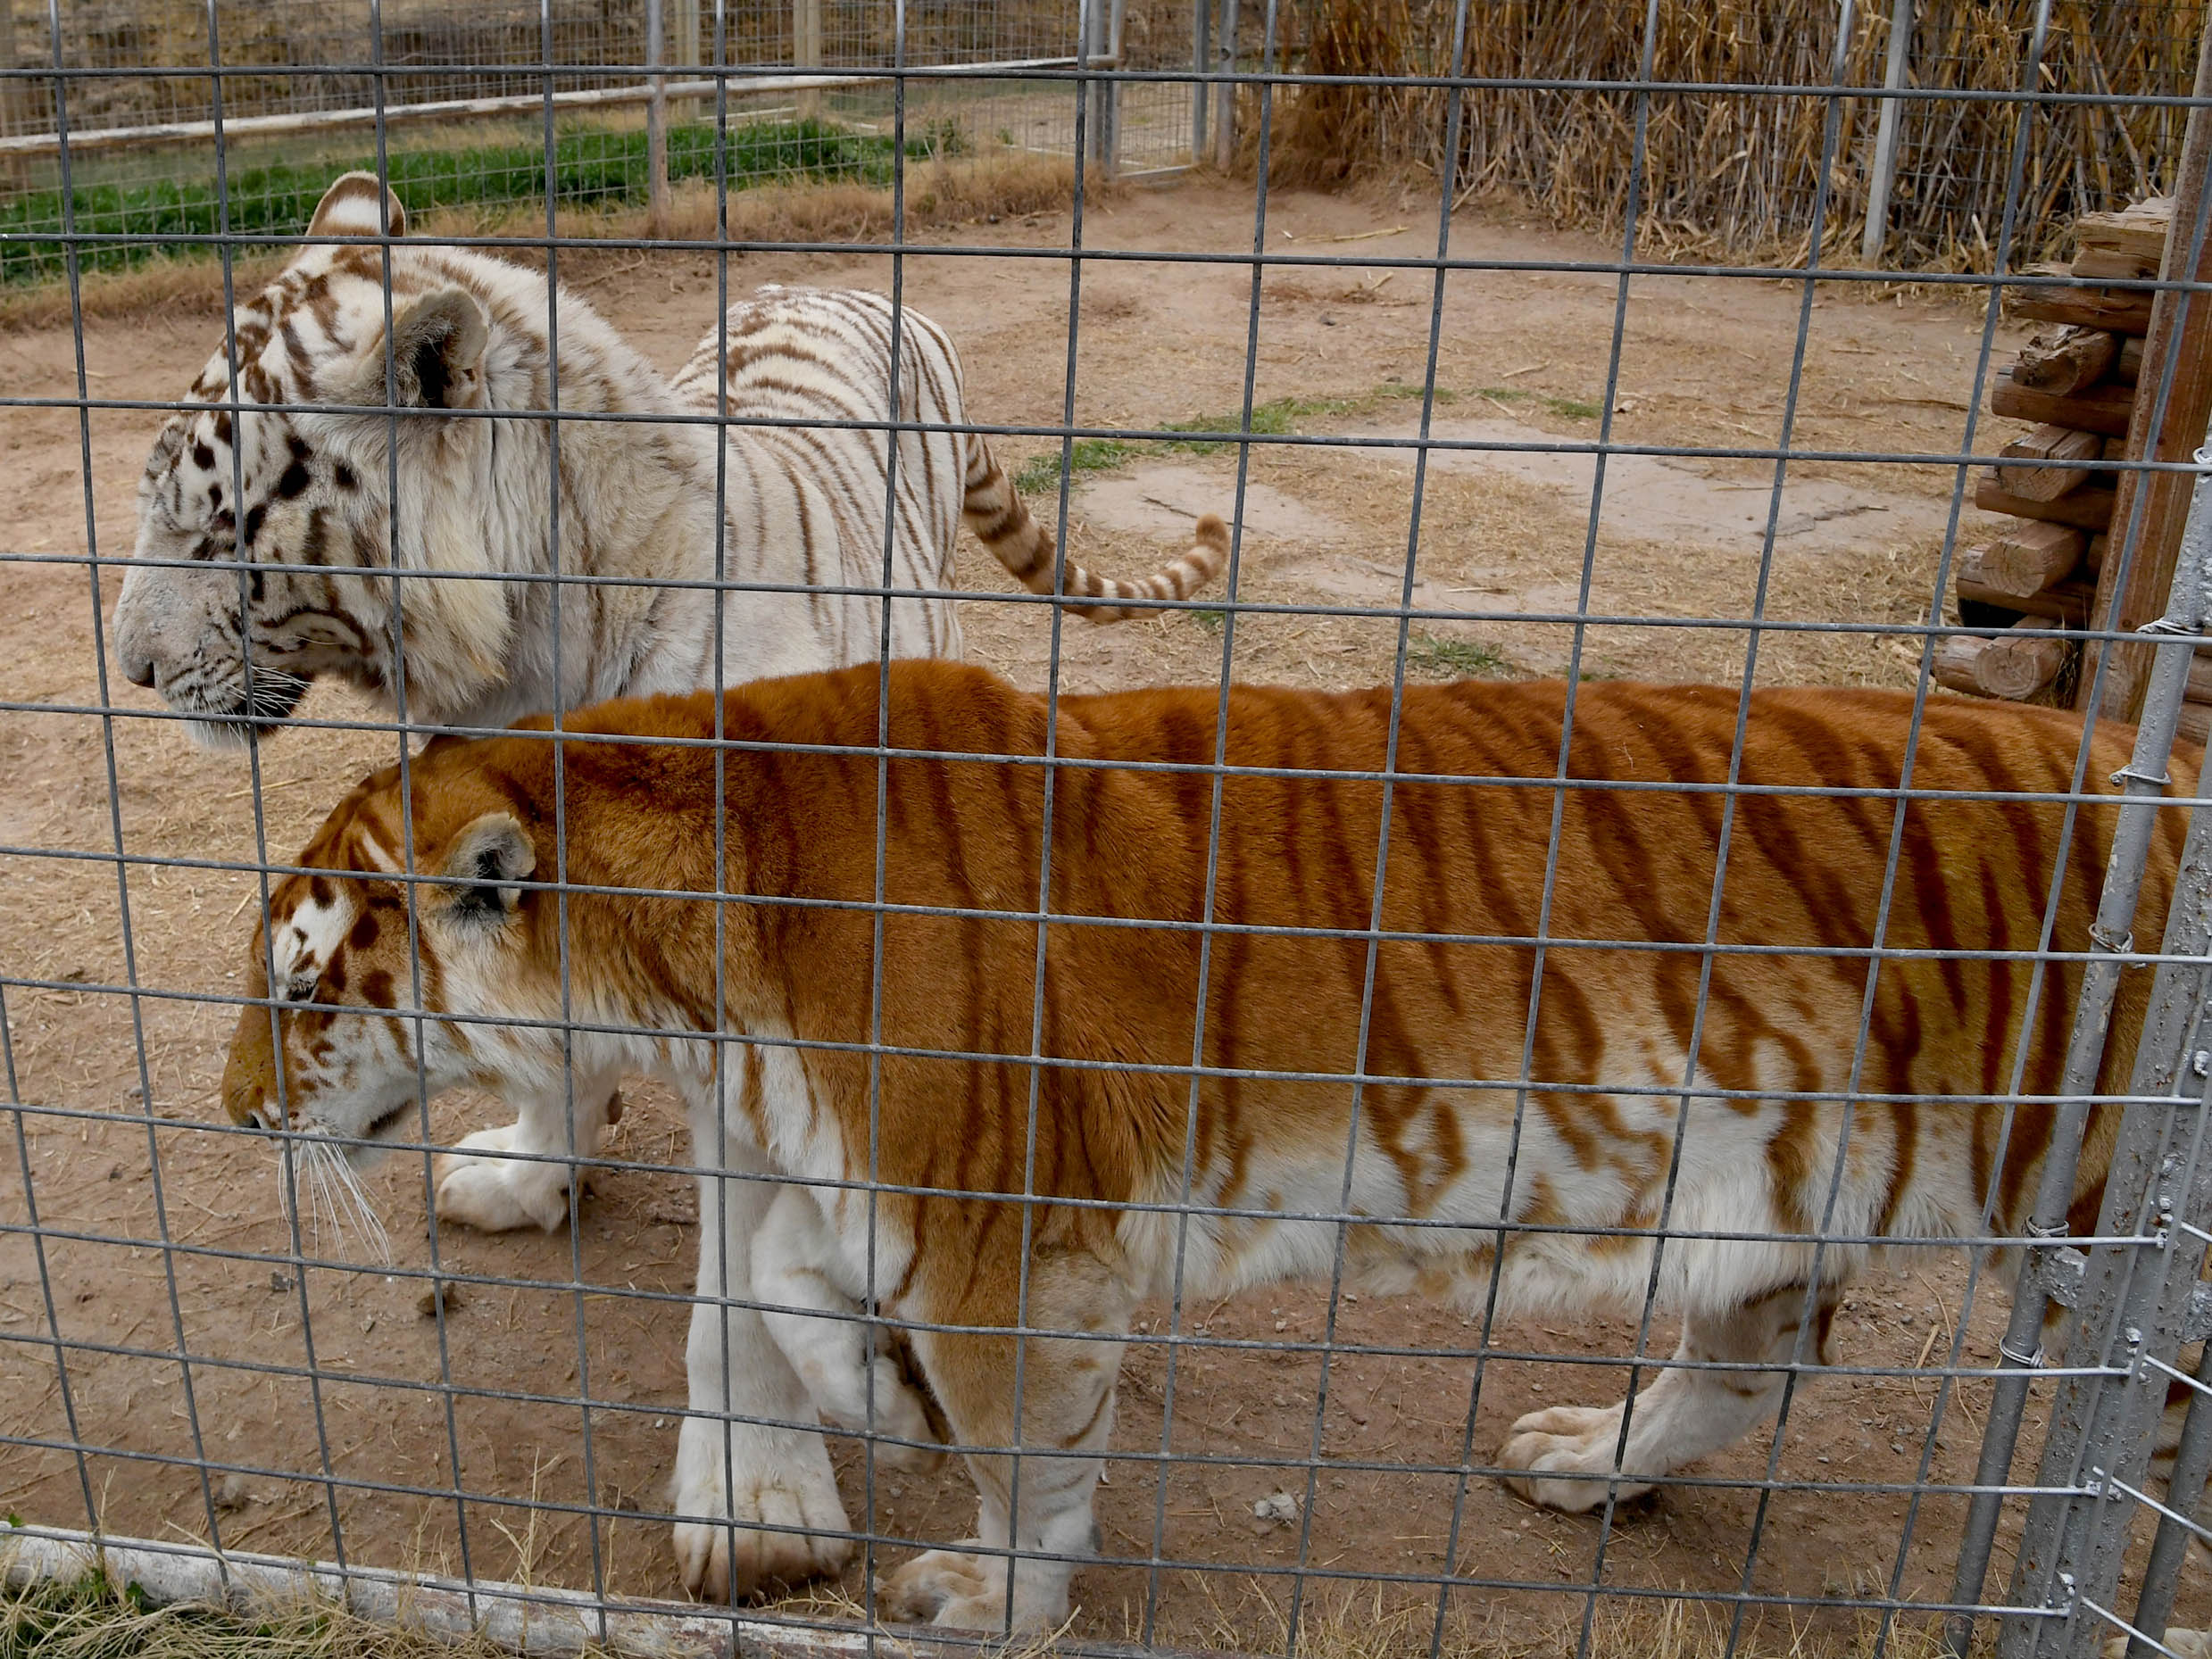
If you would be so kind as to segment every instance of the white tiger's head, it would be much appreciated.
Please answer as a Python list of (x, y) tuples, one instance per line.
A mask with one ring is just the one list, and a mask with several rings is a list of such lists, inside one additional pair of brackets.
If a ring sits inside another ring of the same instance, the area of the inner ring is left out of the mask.
[[(419, 245), (388, 250), (375, 245), (308, 243), (272, 286), (235, 311), (231, 336), (193, 384), (187, 400), (209, 407), (172, 415), (161, 429), (140, 481), (137, 564), (126, 576), (115, 611), (115, 651), (127, 678), (156, 690), (208, 742), (242, 741), (263, 721), (289, 716), (316, 674), (338, 673), (374, 693), (392, 679), (392, 503), (397, 481), (402, 566), (440, 565), (438, 540), (466, 539), (452, 511), (478, 492), (495, 445), (486, 422), (449, 413), (489, 406), (502, 374), (532, 383), (525, 320), (532, 283), (543, 306), (543, 278), (478, 255)], [(458, 631), (467, 660), (496, 665), (506, 600), (493, 583), (410, 582), (402, 647), (434, 654)], [(367, 236), (405, 233), (405, 212), (369, 174), (353, 173), (333, 183), (312, 218), (309, 236)]]

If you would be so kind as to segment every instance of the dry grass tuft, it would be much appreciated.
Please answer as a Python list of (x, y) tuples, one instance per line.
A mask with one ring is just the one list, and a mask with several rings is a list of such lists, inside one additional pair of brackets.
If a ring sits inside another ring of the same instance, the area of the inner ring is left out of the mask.
[[(1074, 166), (1065, 158), (1015, 153), (976, 159), (937, 159), (911, 163), (904, 174), (905, 232), (1067, 208), (1073, 199)], [(843, 182), (768, 186), (731, 193), (728, 198), (728, 237), (744, 244), (824, 243), (886, 239), (894, 228), (894, 196), (891, 188)], [(221, 267), (215, 258), (180, 258), (126, 271), (88, 273), (79, 281), (79, 302), (86, 318), (129, 318), (154, 311), (220, 313), (223, 294)], [(492, 210), (452, 210), (423, 217), (418, 236), (529, 236), (545, 233), (543, 205), (517, 204)], [(0, 333), (70, 326), (72, 307), (67, 285), (44, 284), (0, 293)], [(562, 211), (556, 222), (559, 236), (591, 240), (646, 236), (648, 211), (641, 207), (603, 212)], [(716, 194), (711, 186), (692, 184), (676, 188), (667, 239), (711, 240), (717, 235)], [(240, 298), (254, 294), (282, 269), (292, 250), (278, 249), (234, 261), (234, 290)], [(1094, 172), (1085, 179), (1086, 198), (1110, 197), (1117, 188)]]
[[(1589, 1652), (1597, 1659), (1720, 1659), (1732, 1652), (1747, 1659), (1871, 1659), (1877, 1651), (1901, 1659), (1938, 1659), (1941, 1633), (1933, 1620), (1897, 1618), (1884, 1633), (1880, 1615), (1871, 1611), (1814, 1620), (1788, 1609), (1754, 1608), (1732, 1642), (1732, 1605), (1685, 1597), (1606, 1597), (1591, 1618)], [(1457, 1598), (1438, 1631), (1434, 1596), (1394, 1600), (1404, 1589), (1378, 1586), (1310, 1595), (1301, 1612), (1296, 1651), (1307, 1659), (1529, 1659), (1572, 1656), (1582, 1650), (1584, 1598), (1563, 1593), (1550, 1620), (1530, 1620), (1511, 1597), (1496, 1597), (1476, 1612), (1468, 1598)], [(1208, 1583), (1209, 1617), (1185, 1638), (1198, 1652), (1260, 1654), (1284, 1653), (1290, 1630), (1280, 1596), (1247, 1580), (1236, 1606), (1227, 1606)]]
[[(1326, 187), (1392, 168), (1408, 157), (1438, 146), (1438, 135), (1422, 135), (1420, 126), (1434, 113), (1434, 97), (1426, 90), (1388, 86), (1325, 85), (1308, 87), (1278, 106), (1270, 136), (1269, 180), (1276, 185)], [(1315, 11), (1301, 67), (1307, 74), (1406, 76), (1422, 74), (1422, 32), (1406, 0), (1325, 0)], [(1255, 166), (1258, 121), (1244, 120), (1244, 166)]]
[[(79, 283), (79, 302), (86, 318), (129, 318), (158, 311), (220, 313), (223, 293), (220, 261), (211, 258), (195, 257), (160, 261), (127, 270), (84, 273)], [(0, 289), (0, 333), (69, 328), (71, 317), (71, 298), (67, 283), (54, 282)], [(243, 300), (264, 286), (282, 270), (288, 249), (234, 259), (234, 293)]]
[[(187, 1605), (154, 1606), (134, 1584), (120, 1590), (96, 1575), (69, 1585), (35, 1584), (15, 1590), (0, 1584), (0, 1659), (507, 1659), (508, 1650), (483, 1637), (459, 1639), (398, 1630), (356, 1616), (335, 1603), (304, 1599), (289, 1608), (260, 1611), (250, 1618), (213, 1608)], [(576, 1659), (601, 1659), (604, 1650), (589, 1649)]]

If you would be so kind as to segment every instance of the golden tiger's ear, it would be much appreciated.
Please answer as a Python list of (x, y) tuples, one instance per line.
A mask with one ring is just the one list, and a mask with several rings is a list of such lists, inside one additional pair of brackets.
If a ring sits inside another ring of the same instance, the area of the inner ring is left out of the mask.
[[(354, 170), (342, 176), (328, 188), (311, 220), (307, 234), (311, 236), (403, 236), (407, 232), (407, 214), (397, 195), (382, 186), (373, 173)], [(389, 221), (380, 223), (378, 204), (381, 196)]]
[(528, 876), (536, 866), (535, 849), (515, 817), (506, 811), (494, 811), (477, 817), (454, 836), (440, 873), (446, 881), (458, 883), (447, 912), (453, 920), (468, 925), (495, 926), (504, 922), (520, 905), (520, 889), (514, 884)]

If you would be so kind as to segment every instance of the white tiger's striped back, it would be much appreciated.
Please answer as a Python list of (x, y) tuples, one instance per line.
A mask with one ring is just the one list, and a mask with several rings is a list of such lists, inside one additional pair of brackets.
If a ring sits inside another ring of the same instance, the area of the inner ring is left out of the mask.
[[(805, 554), (811, 618), (829, 666), (874, 655), (881, 629), (878, 597), (839, 588), (950, 591), (965, 491), (964, 439), (953, 427), (965, 419), (960, 361), (944, 330), (909, 308), (899, 317), (886, 296), (862, 291), (766, 287), (729, 307), (722, 328), (709, 333), (672, 383), (679, 400), (703, 411), (719, 409), (728, 418), (729, 467), (744, 474), (740, 492), (725, 491), (729, 535), (727, 572), (730, 580), (790, 581), (778, 538), (795, 528)], [(960, 655), (962, 636), (950, 600), (893, 601), (890, 645), (894, 656)], [(900, 424), (894, 469), (889, 426)], [(886, 507), (895, 528), (886, 549)]]

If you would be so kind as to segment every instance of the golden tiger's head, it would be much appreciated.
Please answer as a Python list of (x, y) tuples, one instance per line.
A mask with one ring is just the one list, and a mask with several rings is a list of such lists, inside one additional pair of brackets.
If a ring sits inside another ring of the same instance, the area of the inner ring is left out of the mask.
[[(397, 766), (372, 774), (338, 806), (298, 859), (299, 869), (272, 887), (265, 927), (257, 925), (250, 950), (249, 996), (262, 1000), (241, 1007), (221, 1087), (226, 1112), (237, 1124), (327, 1137), (359, 1163), (384, 1142), (410, 1140), (418, 1102), (448, 1087), (525, 1074), (533, 1065), (561, 1066), (558, 1032), (470, 1023), (470, 1015), (559, 1018), (558, 983), (537, 966), (533, 915), (545, 895), (521, 887), (539, 863), (529, 805), (451, 752), (464, 746), (442, 739), (411, 762), (412, 813), (405, 812)], [(411, 855), (418, 880), (403, 879)]]
[[(528, 367), (527, 289), (535, 282), (542, 319), (544, 281), (515, 268), (462, 251), (309, 241), (270, 287), (237, 309), (224, 339), (186, 396), (202, 408), (172, 414), (159, 433), (139, 482), (136, 558), (115, 607), (115, 650), (123, 675), (194, 718), (194, 733), (208, 742), (241, 742), (264, 722), (292, 714), (314, 676), (337, 673), (374, 692), (392, 682), (393, 494), (399, 494), (401, 565), (435, 564), (451, 496), (474, 497), (491, 441), (487, 421), (454, 415), (494, 402), (494, 379)], [(370, 174), (351, 173), (332, 184), (309, 223), (309, 237), (403, 236), (407, 215)], [(464, 610), (479, 654), (496, 656), (505, 600), (490, 583), (410, 583), (406, 645), (417, 646), (418, 615)]]

